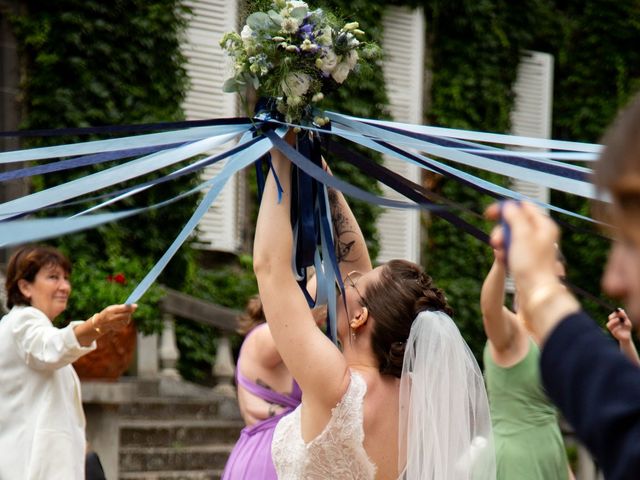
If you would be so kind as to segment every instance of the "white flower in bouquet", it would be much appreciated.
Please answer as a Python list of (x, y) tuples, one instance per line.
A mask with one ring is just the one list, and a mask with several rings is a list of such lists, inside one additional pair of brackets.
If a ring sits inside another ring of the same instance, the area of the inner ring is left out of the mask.
[(313, 122), (314, 120), (314, 123), (321, 127), (325, 125), (328, 122), (326, 122), (324, 117), (315, 116)]
[(297, 32), (300, 25), (299, 20), (293, 17), (287, 17), (283, 19), (281, 25), (281, 32), (288, 34), (292, 34)]
[(307, 8), (308, 10), (308, 5), (306, 2), (302, 1), (288, 1), (287, 4), (291, 9), (300, 8)]
[(333, 34), (332, 36), (333, 31), (330, 27), (326, 27), (318, 31), (321, 32), (316, 35), (315, 41), (319, 45), (324, 46), (328, 46), (332, 45), (333, 41)]
[(292, 72), (287, 75), (280, 85), (283, 92), (288, 98), (293, 97), (300, 97), (307, 93), (311, 84), (311, 79), (308, 74), (297, 72)]
[(359, 58), (358, 52), (354, 49), (349, 51), (346, 56), (346, 62), (348, 65), (350, 70), (353, 70), (356, 65), (357, 65)]
[(242, 39), (245, 44), (249, 41), (253, 41), (253, 31), (249, 25), (245, 25), (242, 30), (240, 34), (241, 39)]
[(349, 48), (356, 48), (358, 47), (360, 43), (352, 33), (348, 33), (346, 34), (347, 40), (347, 44)]
[(297, 107), (301, 105), (303, 101), (302, 97), (298, 96), (289, 96), (291, 97), (287, 97), (286, 103), (291, 107)]
[(331, 72), (331, 76), (338, 84), (342, 84), (345, 81), (349, 74), (350, 70), (349, 64), (346, 62), (340, 62)]
[(359, 23), (357, 22), (352, 22), (345, 24), (345, 26), (343, 28), (344, 31), (349, 31), (354, 30), (359, 28)]
[(305, 51), (314, 51), (319, 47), (308, 39), (306, 39), (301, 43), (300, 48), (300, 50)]
[(316, 67), (320, 69), (325, 75), (331, 74), (338, 64), (339, 59), (335, 53), (332, 49), (324, 49), (323, 53), (316, 63)]

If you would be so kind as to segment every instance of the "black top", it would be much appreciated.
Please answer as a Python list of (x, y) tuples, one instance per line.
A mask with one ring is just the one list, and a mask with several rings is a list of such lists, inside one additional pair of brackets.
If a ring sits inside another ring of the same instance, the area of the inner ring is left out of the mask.
[(640, 369), (629, 361), (619, 350), (615, 342), (610, 341), (585, 312), (568, 315), (553, 331), (544, 346), (541, 358), (541, 370), (542, 380), (549, 396), (573, 427), (578, 437), (590, 451), (598, 462), (608, 480), (640, 479)]

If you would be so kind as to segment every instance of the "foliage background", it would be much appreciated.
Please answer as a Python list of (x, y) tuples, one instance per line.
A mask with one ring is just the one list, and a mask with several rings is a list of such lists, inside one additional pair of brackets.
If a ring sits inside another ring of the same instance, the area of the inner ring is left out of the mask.
[[(188, 12), (181, 0), (116, 0), (109, 2), (90, 0), (60, 0), (53, 2), (25, 1), (25, 12), (11, 19), (23, 66), (21, 89), (23, 93), (22, 103), (26, 112), (23, 129), (79, 127), (166, 121), (183, 119), (181, 106), (188, 83), (180, 46)], [(197, 198), (193, 196), (167, 208), (154, 211), (99, 228), (60, 238), (56, 245), (69, 254), (75, 266), (74, 276), (84, 282), (94, 283), (97, 290), (104, 282), (104, 268), (119, 264), (143, 266), (153, 265), (164, 252), (191, 214)], [(122, 209), (152, 204), (174, 196), (194, 183), (195, 177), (188, 177), (145, 192), (122, 202), (115, 208)], [(181, 288), (193, 261), (189, 248), (182, 248), (159, 280), (175, 288)], [(77, 288), (68, 315), (85, 318), (104, 307), (102, 295), (78, 298), (87, 293)], [(141, 303), (148, 302), (152, 308), (141, 308), (134, 318), (143, 332), (158, 331), (161, 327), (156, 308), (157, 295), (151, 294), (144, 297)], [(73, 179), (104, 167), (38, 176), (34, 182), (35, 189), (44, 189)], [(88, 140), (71, 137), (53, 137), (30, 140), (30, 146)], [(123, 302), (136, 283), (132, 284), (116, 302)]]
[[(425, 105), (425, 122), (443, 126), (501, 132), (509, 131), (515, 75), (522, 49), (532, 49), (553, 53), (555, 60), (553, 138), (596, 142), (617, 111), (640, 86), (640, 3), (635, 0), (525, 0), (516, 3), (503, 0), (321, 0), (312, 4), (332, 9), (347, 19), (357, 19), (372, 40), (380, 42), (382, 13), (388, 4), (422, 6), (426, 15), (428, 55), (425, 67), (431, 74)], [(181, 104), (187, 85), (183, 58), (178, 47), (189, 14), (182, 0), (116, 0), (106, 3), (95, 0), (60, 0), (53, 2), (27, 0), (25, 14), (12, 20), (24, 63), (23, 104), (27, 112), (24, 129), (63, 127), (174, 120), (182, 118)], [(424, 217), (428, 234), (423, 256), (428, 271), (446, 291), (456, 311), (456, 319), (477, 355), (484, 344), (478, 301), (480, 286), (492, 260), (490, 249), (441, 221)], [(143, 262), (156, 261), (193, 209), (191, 201), (117, 225), (122, 233), (109, 226), (63, 239), (61, 243), (78, 265), (86, 264), (88, 271), (102, 257), (107, 268), (124, 255), (123, 245)], [(248, 258), (237, 259), (214, 271), (202, 270), (195, 261), (192, 250), (184, 247), (161, 280), (167, 284), (238, 309), (255, 290)], [(562, 246), (569, 263), (570, 280), (596, 294), (608, 242), (588, 231), (566, 230)], [(363, 117), (386, 117), (388, 105), (381, 68), (371, 77), (350, 78), (325, 107)], [(183, 353), (183, 374), (192, 379), (204, 378), (215, 349), (214, 333), (184, 324), (178, 327)], [(480, 212), (491, 199), (478, 195), (452, 181), (429, 177), (429, 184), (449, 198)], [(374, 255), (377, 250), (375, 227), (376, 209), (366, 205), (354, 205)], [(374, 188), (366, 176), (330, 159), (335, 173), (360, 186)], [(584, 213), (590, 208), (585, 202), (553, 193), (554, 203)], [(152, 191), (137, 201), (148, 204), (175, 193), (170, 190), (163, 192)], [(491, 226), (473, 214), (466, 219), (488, 231)], [(586, 305), (597, 318), (609, 313), (590, 304)], [(102, 278), (104, 266), (98, 265), (95, 279)], [(41, 179), (37, 187), (44, 188), (50, 180)], [(246, 11), (260, 4), (248, 1)], [(50, 176), (52, 183), (61, 181), (60, 176)], [(184, 190), (184, 185), (174, 184), (175, 190)]]
[[(587, 1), (529, 0), (522, 2), (460, 0), (455, 2), (437, 1), (424, 2), (427, 19), (428, 42), (431, 53), (430, 66), (434, 73), (427, 122), (438, 125), (507, 133), (510, 125), (509, 115), (513, 102), (512, 88), (521, 50), (528, 49), (551, 53), (555, 59), (553, 123), (552, 138), (580, 141), (597, 142), (617, 111), (640, 86), (639, 50), (632, 47), (640, 42), (640, 4), (636, 1), (591, 0)], [(429, 225), (429, 239), (425, 247), (428, 270), (447, 293), (457, 313), (456, 317), (475, 353), (479, 357), (484, 339), (480, 326), (479, 296), (482, 280), (492, 261), (491, 250), (435, 218)], [(600, 293), (599, 283), (608, 245), (589, 225), (560, 218), (581, 228), (577, 231), (565, 228), (562, 248), (568, 262), (568, 277), (575, 284), (593, 293)], [(475, 211), (481, 211), (490, 200), (473, 194), (453, 181), (442, 180), (438, 187), (448, 198), (466, 204)], [(587, 201), (552, 192), (552, 202), (568, 209), (588, 214), (589, 208)], [(586, 306), (594, 318), (604, 320), (609, 312), (587, 301)], [(488, 231), (490, 224), (470, 219)]]

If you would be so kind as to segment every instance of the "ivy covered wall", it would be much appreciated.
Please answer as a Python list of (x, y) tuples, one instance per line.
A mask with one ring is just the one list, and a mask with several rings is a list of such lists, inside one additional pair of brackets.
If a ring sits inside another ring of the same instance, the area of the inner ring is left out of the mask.
[[(22, 14), (11, 17), (23, 67), (22, 85), (22, 103), (26, 113), (23, 128), (36, 129), (109, 125), (177, 120), (183, 118), (181, 106), (188, 83), (180, 47), (188, 12), (180, 0), (116, 0), (109, 2), (93, 0), (58, 0), (51, 2), (27, 0)], [(197, 197), (193, 196), (168, 208), (151, 212), (96, 229), (62, 237), (58, 243), (78, 265), (86, 265), (95, 272), (74, 271), (85, 282), (104, 283), (105, 279), (96, 275), (109, 267), (115, 259), (130, 258), (142, 266), (131, 280), (132, 286), (164, 252), (192, 213)], [(152, 189), (119, 203), (117, 209), (153, 204), (183, 191), (194, 181), (193, 177), (163, 185), (162, 189)], [(175, 287), (181, 287), (188, 269), (190, 251), (183, 249), (164, 274), (163, 282)], [(92, 172), (87, 169), (36, 177), (33, 185), (40, 190)], [(88, 138), (55, 137), (31, 140), (31, 146), (78, 141)], [(69, 309), (67, 315), (90, 316), (93, 311), (81, 312)], [(157, 318), (147, 325), (147, 330), (160, 326)], [(106, 305), (90, 305), (86, 308), (101, 309)]]
[[(426, 10), (428, 50), (427, 65), (433, 75), (427, 98), (426, 122), (443, 126), (499, 132), (509, 131), (509, 116), (513, 103), (512, 85), (522, 49), (547, 51), (555, 56), (554, 138), (596, 141), (619, 107), (640, 87), (639, 2), (630, 0), (526, 0), (520, 3), (503, 0), (385, 0), (323, 0), (311, 3), (335, 10), (346, 18), (357, 19), (373, 40), (380, 41), (382, 15), (387, 5), (420, 5)], [(178, 48), (187, 13), (179, 0), (117, 0), (107, 3), (91, 0), (61, 0), (54, 2), (26, 1), (28, 15), (14, 19), (14, 26), (25, 62), (24, 103), (29, 113), (25, 129), (173, 120), (182, 117), (180, 107), (186, 86), (184, 61)], [(423, 254), (428, 271), (446, 291), (456, 311), (456, 319), (477, 354), (484, 342), (479, 311), (479, 288), (493, 258), (490, 249), (438, 219), (425, 219), (428, 235)], [(597, 293), (606, 242), (588, 233), (566, 234), (563, 246), (569, 262), (569, 275), (578, 285)], [(347, 83), (326, 107), (364, 117), (385, 117), (387, 101), (381, 69), (376, 75)], [(124, 225), (123, 241), (156, 259), (194, 206), (185, 204), (163, 219), (161, 235), (154, 214)], [(95, 256), (117, 247), (120, 241), (111, 226), (69, 239), (67, 247), (77, 255), (83, 251)], [(429, 181), (439, 192), (479, 213), (491, 199), (479, 196), (453, 181), (433, 178)], [(358, 216), (375, 253), (375, 208), (358, 204)], [(575, 210), (588, 211), (587, 203), (554, 194), (554, 201)], [(335, 170), (359, 185), (372, 187), (369, 178), (357, 172)], [(184, 278), (185, 263), (179, 264), (164, 277), (169, 283)], [(491, 226), (473, 214), (466, 219), (488, 231)], [(143, 204), (155, 200), (143, 197)], [(600, 317), (608, 312), (594, 311)]]
[[(589, 0), (581, 1), (531, 0), (521, 2), (460, 0), (453, 2), (431, 0), (424, 3), (426, 13), (430, 55), (429, 66), (433, 71), (431, 102), (426, 121), (436, 125), (497, 132), (509, 132), (509, 115), (513, 102), (512, 87), (521, 50), (528, 49), (551, 53), (555, 57), (553, 138), (580, 141), (597, 142), (617, 111), (640, 86), (640, 25), (637, 21), (640, 13), (640, 4), (636, 1)], [(456, 311), (456, 318), (475, 353), (479, 355), (484, 341), (479, 306), (479, 294), (482, 282), (492, 262), (491, 249), (435, 218), (428, 226), (429, 237), (424, 254), (429, 272), (446, 291)], [(600, 293), (599, 283), (608, 243), (584, 222), (571, 222), (580, 227), (580, 232), (565, 228), (562, 247), (568, 261), (568, 276), (572, 282), (596, 294)], [(454, 181), (436, 180), (437, 187), (446, 197), (466, 205), (476, 212), (481, 212), (491, 199), (471, 192)], [(552, 192), (552, 203), (583, 213), (590, 212), (586, 201)], [(609, 312), (589, 302), (585, 302), (594, 317), (604, 319)], [(469, 221), (488, 231), (491, 225), (471, 215)]]

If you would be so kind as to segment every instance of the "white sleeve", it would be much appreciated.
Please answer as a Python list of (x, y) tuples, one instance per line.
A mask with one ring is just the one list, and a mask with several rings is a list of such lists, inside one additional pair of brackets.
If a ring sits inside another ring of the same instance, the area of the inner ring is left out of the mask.
[(93, 342), (89, 347), (81, 347), (73, 330), (74, 326), (78, 325), (82, 321), (74, 321), (64, 328), (60, 329), (53, 326), (46, 316), (34, 308), (26, 308), (13, 319), (12, 332), (18, 351), (28, 366), (38, 370), (52, 370), (60, 368), (73, 362), (83, 355), (95, 349), (97, 344)]

